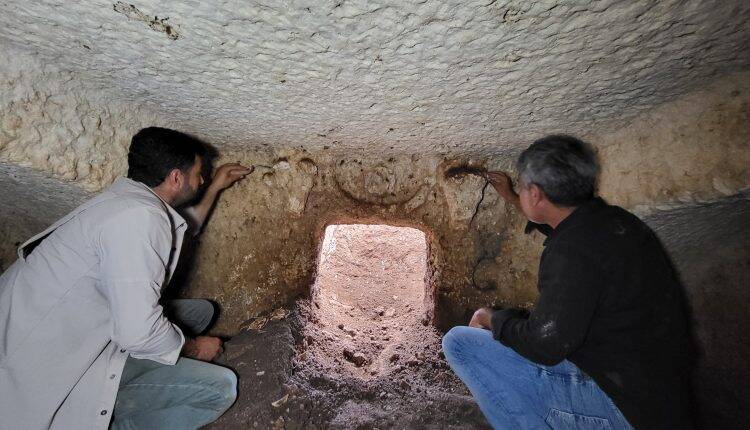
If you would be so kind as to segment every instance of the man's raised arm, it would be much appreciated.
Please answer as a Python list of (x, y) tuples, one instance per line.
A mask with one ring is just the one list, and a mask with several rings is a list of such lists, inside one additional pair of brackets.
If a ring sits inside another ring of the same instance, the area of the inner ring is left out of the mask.
[(196, 232), (201, 229), (216, 201), (221, 191), (227, 188), (237, 181), (243, 178), (254, 170), (253, 166), (249, 167), (243, 166), (238, 163), (227, 163), (217, 168), (211, 182), (207, 188), (201, 200), (195, 205), (184, 210), (185, 214), (189, 216), (195, 228)]

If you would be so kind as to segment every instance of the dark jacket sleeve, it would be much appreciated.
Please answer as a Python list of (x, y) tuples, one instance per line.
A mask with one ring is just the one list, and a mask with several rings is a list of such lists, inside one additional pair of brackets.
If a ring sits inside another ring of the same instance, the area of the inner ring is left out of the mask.
[(599, 299), (602, 279), (595, 261), (584, 253), (580, 248), (557, 242), (553, 248), (548, 248), (542, 258), (539, 276), (539, 287), (540, 295), (534, 308), (527, 319), (507, 310), (494, 312), (492, 319), (493, 336), (503, 344), (512, 348), (521, 355), (530, 360), (544, 365), (554, 365), (560, 362), (581, 346), (586, 337), (590, 323)]
[(518, 319), (527, 319), (529, 316), (529, 312), (522, 309), (511, 308), (509, 309), (503, 309), (494, 311), (491, 318), (491, 330), (495, 339), (499, 340), (504, 326), (507, 321), (513, 318)]

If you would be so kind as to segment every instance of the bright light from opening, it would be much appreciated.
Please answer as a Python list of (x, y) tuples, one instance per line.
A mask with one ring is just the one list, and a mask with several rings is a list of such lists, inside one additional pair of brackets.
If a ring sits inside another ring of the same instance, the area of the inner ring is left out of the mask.
[(387, 365), (397, 346), (407, 341), (406, 336), (417, 336), (413, 330), (403, 328), (422, 327), (421, 321), (424, 316), (425, 278), (427, 255), (426, 237), (422, 231), (413, 228), (356, 224), (352, 225), (332, 225), (327, 227), (322, 245), (313, 297), (317, 316), (332, 344), (330, 348), (334, 356), (340, 357), (342, 353), (354, 374), (365, 376), (379, 372)]

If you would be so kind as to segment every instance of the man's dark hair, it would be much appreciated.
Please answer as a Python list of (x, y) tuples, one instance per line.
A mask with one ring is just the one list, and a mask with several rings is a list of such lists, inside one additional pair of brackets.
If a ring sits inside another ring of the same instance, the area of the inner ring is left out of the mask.
[(570, 207), (582, 204), (594, 197), (598, 167), (594, 151), (584, 142), (574, 137), (566, 135), (550, 135), (536, 141), (519, 156), (517, 167), (521, 179), (527, 186), (533, 184), (541, 188), (551, 202), (557, 205)]
[(173, 169), (179, 169), (185, 173), (194, 165), (196, 156), (205, 157), (207, 150), (204, 144), (199, 140), (188, 135), (174, 130), (157, 127), (149, 127), (141, 130), (133, 136), (128, 155), (128, 178), (145, 184), (150, 187), (155, 187), (162, 183)]

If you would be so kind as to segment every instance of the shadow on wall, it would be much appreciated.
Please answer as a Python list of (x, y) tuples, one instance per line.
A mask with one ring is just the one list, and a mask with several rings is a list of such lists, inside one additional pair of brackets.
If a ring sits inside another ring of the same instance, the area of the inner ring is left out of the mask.
[(684, 286), (692, 315), (693, 335), (699, 349), (693, 376), (693, 386), (701, 428), (715, 428), (719, 429), (744, 428), (750, 417), (750, 371), (747, 366), (750, 355), (750, 344), (746, 341), (750, 318), (747, 308), (750, 298), (748, 283), (750, 279), (750, 231), (746, 228), (750, 221), (750, 193), (728, 198), (717, 202), (654, 212), (643, 217), (662, 240), (675, 265)]

